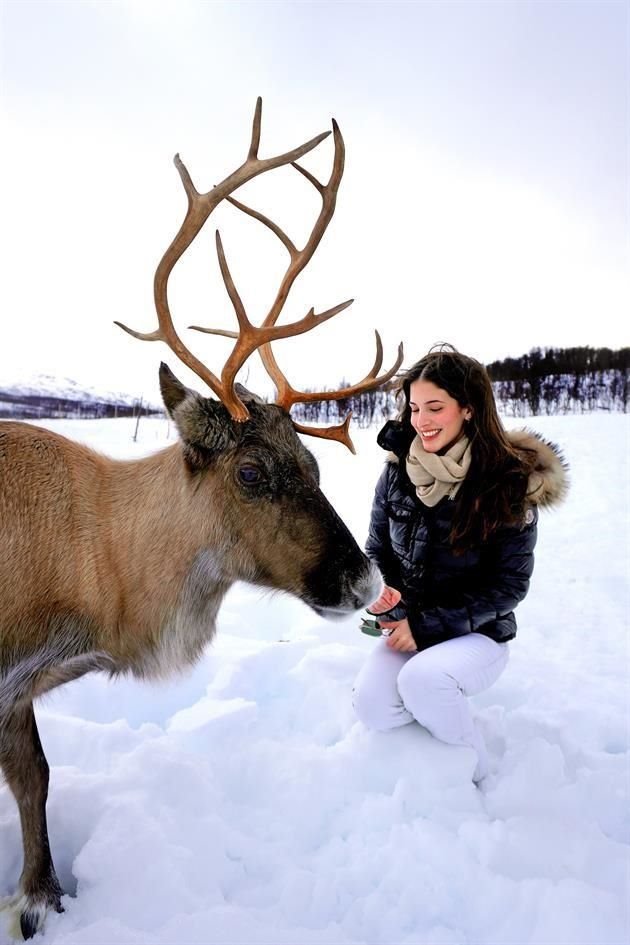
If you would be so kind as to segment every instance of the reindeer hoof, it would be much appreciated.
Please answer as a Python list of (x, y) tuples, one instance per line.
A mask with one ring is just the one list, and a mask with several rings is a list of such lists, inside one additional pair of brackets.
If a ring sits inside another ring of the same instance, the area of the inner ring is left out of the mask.
[(22, 935), (25, 940), (33, 937), (38, 930), (41, 924), (41, 919), (37, 914), (31, 911), (21, 913), (20, 918), (20, 928)]
[(43, 931), (46, 916), (49, 911), (63, 912), (64, 910), (61, 904), (61, 890), (58, 895), (54, 893), (38, 898), (19, 893), (7, 899), (0, 901), (0, 910), (8, 913), (9, 923), (8, 930), (10, 938), (18, 941), (22, 939), (26, 940)]
[(37, 932), (42, 931), (47, 913), (53, 910), (60, 914), (65, 911), (59, 899), (56, 898), (52, 901), (32, 903), (20, 912), (19, 920), (20, 930), (25, 941), (26, 940), (32, 938)]

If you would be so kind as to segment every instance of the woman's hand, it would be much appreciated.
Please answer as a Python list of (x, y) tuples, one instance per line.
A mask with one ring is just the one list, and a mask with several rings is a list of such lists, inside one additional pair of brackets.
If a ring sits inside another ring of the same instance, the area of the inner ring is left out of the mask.
[(388, 646), (400, 652), (417, 652), (417, 645), (410, 630), (408, 619), (406, 618), (400, 621), (392, 622), (378, 620), (380, 627), (388, 631), (385, 641)]
[(397, 605), (401, 599), (401, 592), (391, 587), (385, 586), (378, 600), (369, 606), (367, 610), (374, 615), (387, 612)]

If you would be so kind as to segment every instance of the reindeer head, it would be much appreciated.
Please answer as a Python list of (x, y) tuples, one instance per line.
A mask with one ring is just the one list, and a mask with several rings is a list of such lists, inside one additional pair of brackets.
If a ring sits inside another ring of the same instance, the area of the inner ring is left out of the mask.
[[(279, 327), (277, 323), (293, 283), (313, 255), (333, 215), (344, 164), (344, 143), (337, 124), (333, 121), (335, 155), (329, 182), (324, 185), (295, 162), (329, 135), (329, 131), (282, 155), (265, 159), (258, 158), (262, 103), (258, 98), (246, 161), (207, 194), (199, 194), (178, 155), (174, 160), (188, 198), (188, 209), (182, 226), (157, 267), (153, 288), (159, 328), (149, 333), (136, 332), (117, 322), (123, 329), (141, 340), (161, 340), (212, 389), (219, 399), (204, 398), (183, 386), (164, 363), (160, 370), (160, 383), (165, 406), (178, 427), (189, 474), (204, 482), (204, 491), (212, 495), (213, 509), (221, 508), (222, 538), (232, 548), (220, 566), (226, 580), (240, 579), (293, 592), (319, 611), (332, 615), (358, 609), (379, 595), (380, 579), (320, 490), (317, 462), (300, 440), (296, 432), (338, 440), (355, 452), (348, 432), (350, 413), (341, 425), (327, 428), (301, 426), (289, 417), (293, 404), (324, 400), (337, 400), (382, 386), (395, 374), (403, 360), (402, 344), (393, 368), (379, 376), (383, 355), (380, 337), (376, 332), (377, 356), (369, 373), (356, 384), (337, 391), (309, 392), (294, 389), (280, 370), (271, 350), (272, 341), (304, 333), (349, 307), (351, 299), (318, 314), (312, 309), (301, 319)], [(219, 233), (215, 235), (221, 274), (238, 320), (239, 332), (193, 326), (195, 330), (235, 338), (235, 344), (219, 378), (184, 345), (174, 327), (167, 298), (169, 274), (214, 209), (223, 199), (269, 228), (282, 243), (291, 258), (273, 303), (261, 326), (254, 326), (248, 317), (229, 270)], [(271, 220), (234, 199), (230, 194), (255, 176), (289, 163), (315, 187), (322, 199), (321, 211), (302, 250)], [(255, 349), (278, 390), (275, 404), (266, 404), (236, 383), (237, 373)]]

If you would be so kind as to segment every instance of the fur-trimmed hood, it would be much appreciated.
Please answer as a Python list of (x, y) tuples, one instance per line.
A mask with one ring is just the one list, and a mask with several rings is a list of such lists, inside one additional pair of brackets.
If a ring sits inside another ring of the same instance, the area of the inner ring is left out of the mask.
[[(566, 497), (569, 487), (569, 466), (559, 447), (535, 432), (527, 429), (506, 431), (511, 444), (517, 449), (534, 450), (537, 455), (535, 466), (530, 478), (528, 493), (528, 502), (541, 508), (551, 508), (561, 503)], [(399, 421), (392, 420), (387, 422), (378, 435), (377, 441), (382, 448), (388, 451), (387, 461), (397, 463), (407, 453), (410, 441), (409, 433)]]
[(527, 501), (542, 508), (549, 508), (559, 504), (566, 498), (569, 487), (569, 466), (560, 449), (557, 445), (529, 429), (522, 429), (508, 431), (508, 438), (511, 444), (518, 449), (535, 450), (537, 458), (534, 470), (530, 477)]

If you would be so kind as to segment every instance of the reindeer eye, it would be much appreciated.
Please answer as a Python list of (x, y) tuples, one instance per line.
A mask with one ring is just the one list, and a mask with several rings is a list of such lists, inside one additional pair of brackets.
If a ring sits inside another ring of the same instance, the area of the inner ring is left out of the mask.
[(262, 473), (258, 467), (251, 465), (245, 465), (240, 467), (238, 473), (240, 481), (247, 485), (257, 484), (261, 482), (262, 478)]

